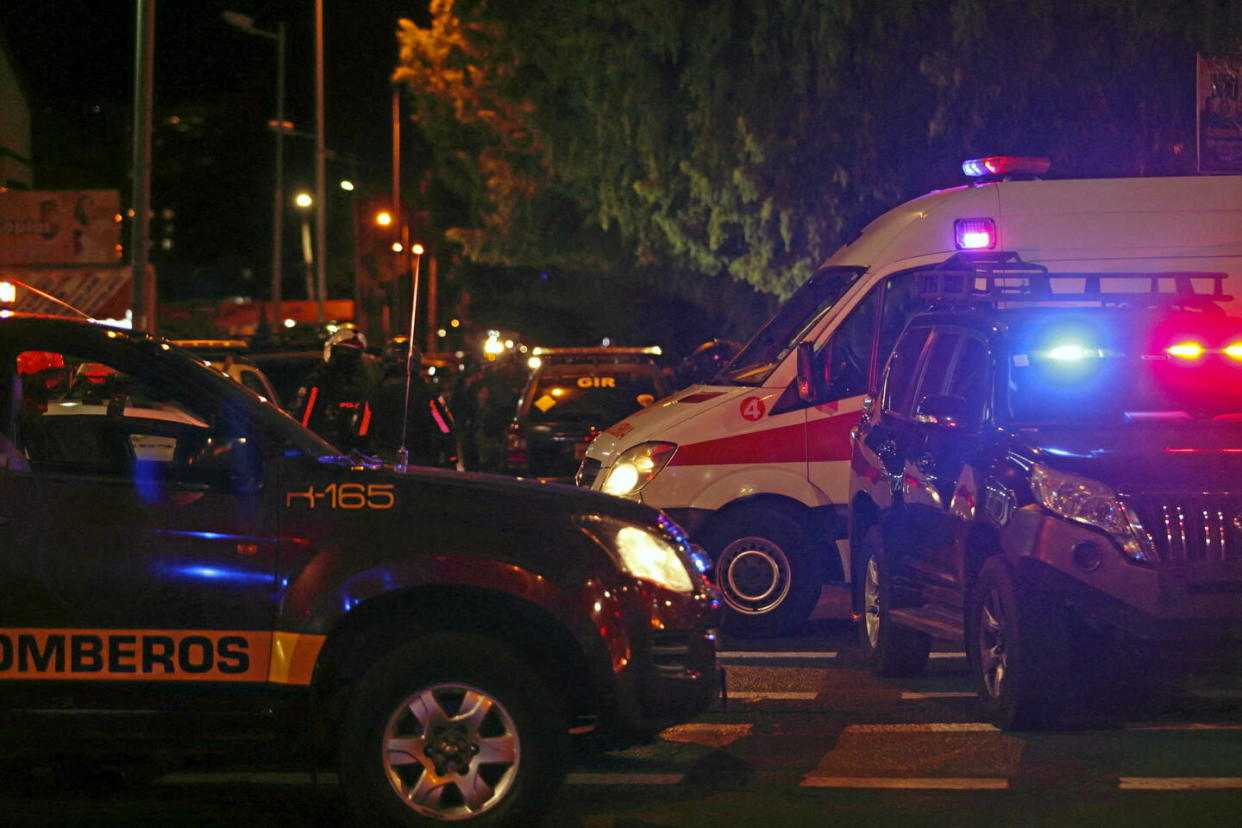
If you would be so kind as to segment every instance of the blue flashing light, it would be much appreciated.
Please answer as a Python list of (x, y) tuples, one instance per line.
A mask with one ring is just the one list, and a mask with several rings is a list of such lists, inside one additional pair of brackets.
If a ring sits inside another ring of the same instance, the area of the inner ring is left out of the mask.
[(1084, 359), (1087, 355), (1088, 351), (1080, 345), (1076, 344), (1066, 344), (1052, 348), (1048, 353), (1048, 357), (1053, 360), (1070, 361), (1076, 361)]

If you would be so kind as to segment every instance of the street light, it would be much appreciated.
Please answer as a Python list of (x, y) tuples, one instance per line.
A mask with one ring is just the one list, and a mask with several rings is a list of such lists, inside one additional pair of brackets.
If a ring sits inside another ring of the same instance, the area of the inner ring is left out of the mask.
[(277, 65), (276, 120), (268, 122), (276, 137), (275, 175), (273, 205), (273, 238), (271, 291), (270, 298), (272, 305), (272, 326), (278, 325), (281, 318), (284, 191), (283, 182), (283, 137), (286, 131), (292, 131), (293, 125), (285, 120), (285, 25), (283, 21), (278, 23), (275, 33), (255, 28), (253, 17), (225, 10), (223, 17), (230, 24), (251, 35), (274, 40), (277, 48)]
[[(302, 216), (301, 229), (301, 239), (305, 276), (305, 283), (307, 300), (316, 300), (314, 263), (315, 256), (310, 225), (310, 217), (311, 209), (314, 205), (314, 198), (308, 193), (303, 191), (296, 194), (293, 200), (294, 205), (300, 210)], [(319, 317), (323, 318), (323, 312), (321, 308)], [(323, 297), (318, 297), (321, 302)]]

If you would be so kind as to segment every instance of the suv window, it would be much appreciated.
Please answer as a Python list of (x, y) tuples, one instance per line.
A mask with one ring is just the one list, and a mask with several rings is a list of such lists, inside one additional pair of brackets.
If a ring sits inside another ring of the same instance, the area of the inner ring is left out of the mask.
[(983, 341), (973, 336), (964, 336), (948, 384), (946, 393), (951, 396), (961, 397), (966, 401), (968, 415), (962, 426), (970, 431), (976, 429), (982, 421), (988, 398), (989, 361), (987, 347)]
[(883, 395), (882, 406), (884, 410), (907, 414), (911, 410), (917, 368), (931, 329), (924, 327), (913, 327), (900, 339), (890, 361)]
[(24, 351), (16, 356), (20, 380), (18, 431), (21, 447), (32, 468), (127, 476), (176, 468), (229, 468), (230, 441), (213, 434), (207, 419), (187, 403), (126, 372), (93, 357), (45, 351)]

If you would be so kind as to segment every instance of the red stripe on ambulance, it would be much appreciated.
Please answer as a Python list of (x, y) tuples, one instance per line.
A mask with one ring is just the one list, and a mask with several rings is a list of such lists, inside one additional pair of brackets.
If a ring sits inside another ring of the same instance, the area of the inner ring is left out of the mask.
[(857, 422), (856, 413), (815, 420), (808, 425), (803, 423), (751, 432), (744, 434), (680, 445), (670, 462), (669, 466), (688, 466), (763, 463), (795, 463), (808, 461), (808, 434), (810, 438), (809, 459), (816, 462), (846, 460), (850, 457), (850, 431)]

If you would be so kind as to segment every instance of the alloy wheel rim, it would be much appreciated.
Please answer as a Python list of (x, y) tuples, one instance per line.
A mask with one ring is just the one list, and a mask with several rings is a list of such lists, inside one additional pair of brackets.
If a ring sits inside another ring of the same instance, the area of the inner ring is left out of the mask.
[(992, 698), (999, 698), (1003, 690), (1007, 673), (1006, 624), (999, 594), (995, 589), (988, 591), (981, 606), (978, 637), (979, 649), (979, 667), (985, 691)]
[(521, 764), (521, 739), (511, 715), (500, 701), (485, 691), (463, 684), (448, 683), (429, 686), (406, 697), (389, 718), (383, 733), (382, 767), (394, 791), (408, 807), (423, 815), (449, 821), (475, 817), (494, 808), (511, 790)]
[(864, 594), (863, 598), (864, 608), (864, 623), (869, 646), (874, 650), (878, 645), (880, 617), (879, 584), (878, 567), (875, 557), (870, 557), (867, 562), (864, 583)]

